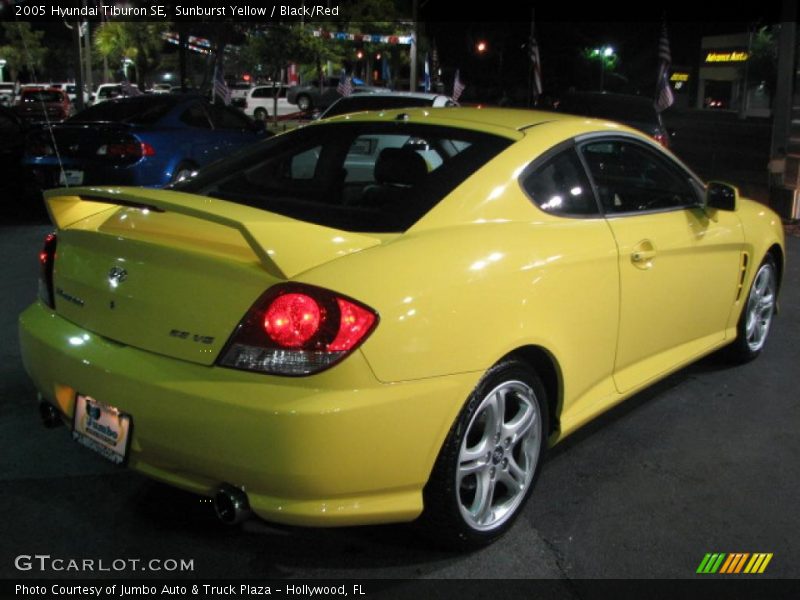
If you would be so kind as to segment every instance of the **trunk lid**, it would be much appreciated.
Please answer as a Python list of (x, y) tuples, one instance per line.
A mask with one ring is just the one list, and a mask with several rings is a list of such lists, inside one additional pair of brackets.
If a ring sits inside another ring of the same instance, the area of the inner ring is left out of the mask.
[(229, 202), (175, 192), (134, 188), (69, 188), (46, 192), (47, 207), (59, 231), (54, 274), (55, 305), (57, 313), (90, 331), (120, 343), (176, 358), (209, 365), (214, 362), (243, 316), (261, 294), (272, 285), (328, 261), (379, 244), (381, 239), (318, 226)]
[(133, 139), (131, 135), (131, 126), (124, 124), (107, 123), (83, 124), (63, 123), (51, 126), (50, 130), (45, 127), (37, 131), (31, 131), (29, 146), (45, 149), (52, 153), (54, 140), (58, 148), (58, 152), (62, 159), (82, 159), (95, 160), (99, 159), (98, 152), (101, 146), (123, 139)]

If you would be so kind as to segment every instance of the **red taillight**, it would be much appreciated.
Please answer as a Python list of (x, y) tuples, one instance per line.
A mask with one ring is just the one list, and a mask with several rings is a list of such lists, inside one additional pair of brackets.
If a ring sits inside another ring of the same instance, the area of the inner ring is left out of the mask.
[(155, 150), (149, 143), (134, 141), (124, 142), (105, 144), (99, 147), (97, 151), (97, 155), (121, 160), (136, 159), (155, 155)]
[(653, 139), (658, 142), (661, 146), (665, 148), (669, 148), (669, 140), (667, 135), (662, 133), (658, 133), (653, 135)]
[(320, 307), (314, 299), (306, 294), (288, 293), (276, 298), (269, 307), (266, 312), (264, 320), (264, 328), (270, 338), (280, 346), (288, 348), (300, 348), (318, 332), (321, 319)]
[(332, 351), (348, 351), (360, 342), (365, 333), (371, 329), (375, 320), (375, 314), (358, 305), (341, 298), (336, 298), (339, 306), (340, 319), (339, 328), (335, 339), (329, 344), (328, 349)]
[(54, 265), (56, 254), (57, 237), (55, 233), (51, 233), (46, 236), (43, 247), (39, 254), (40, 272), (38, 291), (39, 298), (50, 308), (54, 308), (53, 277)]
[(377, 314), (367, 306), (328, 290), (303, 284), (282, 284), (272, 288), (258, 300), (245, 317), (228, 343), (218, 362), (222, 366), (281, 375), (308, 375), (325, 369), (345, 358), (365, 340), (377, 324)]

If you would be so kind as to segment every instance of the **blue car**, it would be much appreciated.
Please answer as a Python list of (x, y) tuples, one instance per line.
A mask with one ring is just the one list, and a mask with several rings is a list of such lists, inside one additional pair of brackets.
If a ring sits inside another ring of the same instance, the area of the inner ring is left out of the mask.
[(29, 133), (23, 162), (42, 188), (78, 185), (122, 185), (160, 187), (179, 180), (206, 164), (228, 155), (241, 148), (270, 136), (261, 123), (257, 123), (231, 107), (211, 103), (198, 95), (142, 95), (106, 101), (89, 108), (63, 122)]

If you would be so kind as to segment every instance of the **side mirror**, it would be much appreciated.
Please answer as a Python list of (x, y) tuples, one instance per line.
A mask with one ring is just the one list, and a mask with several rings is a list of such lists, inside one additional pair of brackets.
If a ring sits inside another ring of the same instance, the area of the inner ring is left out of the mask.
[(705, 197), (705, 203), (706, 207), (728, 211), (732, 211), (736, 210), (739, 193), (737, 187), (721, 182), (713, 181), (707, 183)]

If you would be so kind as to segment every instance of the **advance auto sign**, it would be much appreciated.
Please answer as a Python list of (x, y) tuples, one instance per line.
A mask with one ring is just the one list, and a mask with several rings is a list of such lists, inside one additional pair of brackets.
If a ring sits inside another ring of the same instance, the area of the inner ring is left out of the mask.
[(748, 60), (749, 56), (748, 52), (744, 50), (707, 50), (705, 57), (704, 62), (713, 64), (718, 63), (733, 63), (744, 62)]

